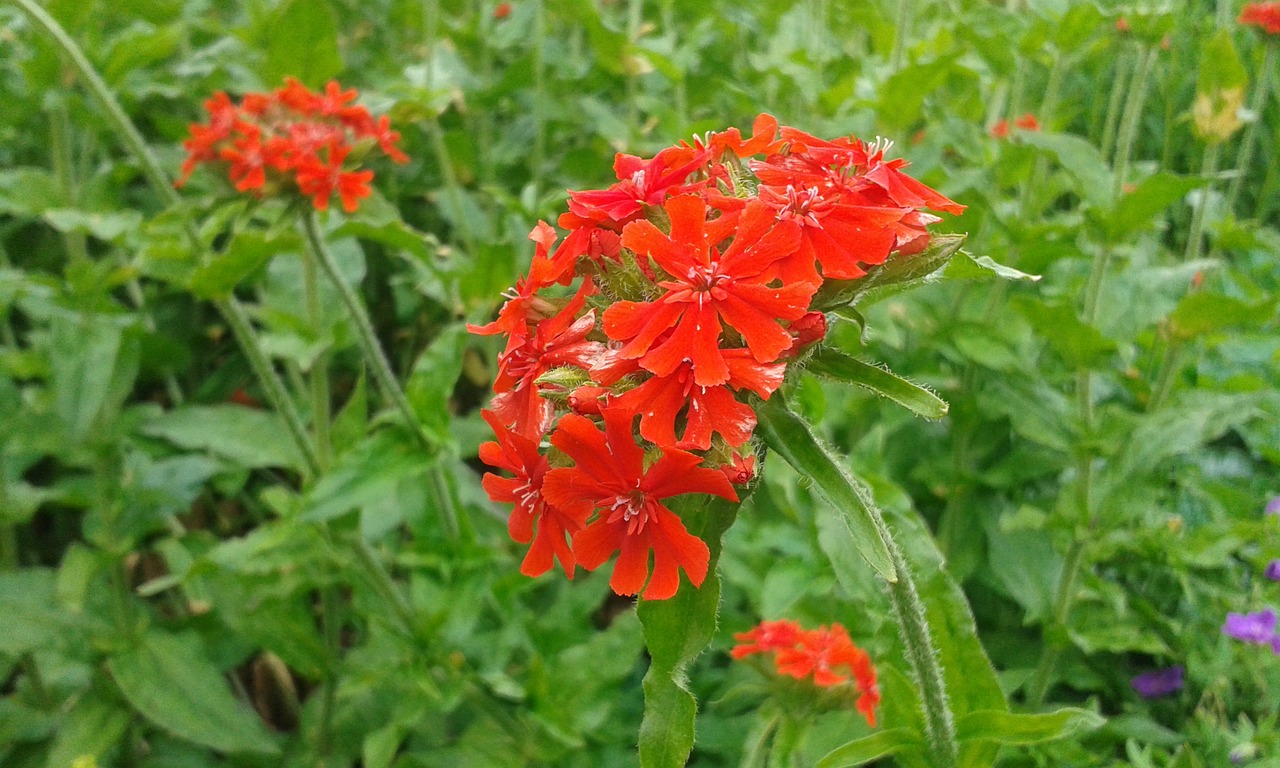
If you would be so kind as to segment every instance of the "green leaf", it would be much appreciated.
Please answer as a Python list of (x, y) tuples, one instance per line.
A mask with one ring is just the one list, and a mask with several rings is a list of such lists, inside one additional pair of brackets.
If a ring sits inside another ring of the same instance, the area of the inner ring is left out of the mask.
[(464, 324), (455, 324), (441, 331), (417, 360), (406, 384), (406, 394), (424, 430), (439, 443), (446, 443), (450, 438), (451, 415), (449, 401), (462, 370), (462, 355), (469, 338)]
[(232, 696), (224, 677), (207, 657), (197, 636), (193, 634), (173, 635), (150, 630), (141, 640), (138, 646), (113, 657), (107, 662), (112, 676), (131, 705), (151, 721), (183, 739), (223, 752), (250, 752), (276, 754), (279, 750), (273, 739), (256, 716)]
[[(385, 429), (379, 431), (351, 450), (343, 454), (333, 468), (318, 481), (308, 494), (303, 509), (302, 519), (308, 521), (322, 521), (334, 518), (356, 509), (385, 511), (387, 505), (398, 506), (397, 490), (403, 480), (425, 483), (425, 473), (431, 465), (419, 447), (398, 430)], [(398, 518), (391, 525), (402, 523), (405, 510), (400, 508)]]
[(957, 738), (961, 741), (991, 741), (1001, 744), (1028, 745), (1061, 739), (1096, 729), (1105, 723), (1106, 719), (1091, 711), (1077, 708), (1063, 708), (1051, 713), (1039, 714), (1020, 714), (999, 710), (984, 710), (967, 713), (957, 721)]
[(1106, 209), (1111, 207), (1114, 183), (1113, 174), (1097, 148), (1088, 141), (1078, 136), (1068, 134), (1031, 132), (1024, 131), (1019, 134), (1017, 141), (1051, 153), (1072, 181), (1074, 191), (1085, 201), (1097, 208)]
[(989, 280), (995, 278), (1032, 282), (1038, 282), (1042, 276), (1029, 274), (997, 262), (988, 256), (975, 257), (964, 251), (959, 251), (947, 264), (943, 274), (944, 278), (950, 280)]
[(120, 741), (132, 719), (131, 715), (116, 696), (109, 696), (95, 686), (82, 696), (65, 716), (59, 726), (46, 762), (47, 768), (62, 768), (75, 765), (77, 760), (85, 757), (100, 758)]
[(1280, 296), (1273, 296), (1251, 304), (1226, 295), (1204, 292), (1195, 292), (1187, 295), (1180, 301), (1170, 316), (1173, 331), (1179, 338), (1188, 339), (1220, 331), (1242, 328), (1260, 328), (1273, 319)]
[(831, 751), (815, 764), (815, 768), (840, 768), (861, 765), (874, 760), (892, 755), (905, 747), (923, 747), (917, 734), (907, 728), (895, 728), (881, 731), (845, 744)]
[(30, 650), (60, 647), (67, 639), (84, 630), (78, 626), (74, 616), (60, 607), (56, 599), (56, 581), (54, 571), (42, 568), (25, 568), (11, 573), (0, 573), (0, 614), (3, 618), (3, 630), (0, 634), (0, 653), (16, 655)]
[(1155, 217), (1169, 206), (1182, 200), (1191, 191), (1204, 185), (1207, 180), (1202, 178), (1186, 177), (1162, 171), (1144, 179), (1132, 192), (1122, 195), (1115, 207), (1103, 220), (1103, 227), (1110, 241), (1118, 243), (1127, 241), (1134, 233), (1149, 225)]
[(301, 242), (295, 237), (271, 237), (260, 231), (247, 230), (237, 233), (223, 252), (214, 256), (210, 261), (196, 269), (189, 280), (189, 288), (197, 296), (208, 299), (220, 299), (228, 297), (233, 289), (243, 280), (257, 271), (276, 254), (298, 250)]
[(52, 316), (51, 381), (58, 415), (73, 443), (88, 439), (95, 427), (113, 419), (129, 393), (139, 365), (139, 343), (136, 336), (126, 333), (128, 320), (120, 317), (82, 313), (57, 312)]
[(282, 420), (275, 414), (231, 404), (182, 406), (141, 425), (140, 429), (144, 434), (164, 439), (184, 449), (207, 451), (249, 468), (272, 467), (301, 468), (302, 460), (293, 442), (282, 437), (287, 434)]
[(856, 359), (831, 348), (825, 348), (809, 359), (806, 370), (825, 376), (866, 388), (903, 406), (917, 415), (930, 420), (942, 419), (948, 411), (948, 404), (925, 388), (907, 381), (888, 370)]
[(817, 439), (807, 423), (787, 407), (780, 393), (776, 393), (757, 410), (760, 433), (767, 446), (791, 465), (803, 476), (812, 479), (819, 493), (843, 518), (854, 546), (875, 571), (888, 581), (896, 581), (896, 576), (887, 547), (868, 510), (869, 501), (866, 489), (856, 482), (833, 453)]
[(680, 588), (672, 598), (659, 601), (641, 600), (637, 608), (651, 662), (643, 681), (645, 708), (639, 736), (640, 765), (644, 768), (684, 768), (694, 743), (694, 726), (697, 704), (688, 687), (686, 668), (705, 648), (714, 636), (720, 593), (720, 582), (716, 569), (721, 547), (721, 537), (736, 517), (739, 504), (712, 497), (684, 496), (676, 499), (672, 506), (691, 533), (703, 539), (711, 552), (707, 577), (699, 588), (694, 588), (683, 574)]
[(1100, 367), (1116, 352), (1116, 344), (1102, 335), (1100, 331), (1080, 320), (1074, 308), (1064, 303), (1047, 304), (1035, 298), (1019, 295), (1010, 301), (1010, 305), (1021, 313), (1027, 321), (1050, 346), (1074, 369), (1086, 369)]
[(277, 11), (268, 31), (263, 79), (269, 84), (279, 83), (286, 77), (294, 77), (309, 87), (317, 88), (340, 73), (344, 66), (337, 43), (338, 30), (336, 16), (327, 0), (289, 0)]
[(43, 212), (43, 217), (49, 224), (60, 232), (86, 234), (104, 242), (118, 242), (128, 233), (138, 230), (142, 221), (142, 215), (134, 211), (94, 212), (71, 209), (50, 209)]

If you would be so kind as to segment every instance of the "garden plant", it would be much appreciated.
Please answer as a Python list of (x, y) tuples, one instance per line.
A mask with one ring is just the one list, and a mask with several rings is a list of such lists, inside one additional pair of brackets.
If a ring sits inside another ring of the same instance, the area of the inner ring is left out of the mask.
[(1208, 767), (1280, 763), (1280, 3), (1176, 0), (1161, 4), (1091, 0), (806, 0), (797, 3), (371, 0), (184, 1), (0, 0), (0, 765), (13, 768), (601, 766)]

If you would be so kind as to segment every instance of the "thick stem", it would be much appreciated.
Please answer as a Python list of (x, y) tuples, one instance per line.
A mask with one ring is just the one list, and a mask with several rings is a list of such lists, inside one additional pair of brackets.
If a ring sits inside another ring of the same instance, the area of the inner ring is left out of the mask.
[(1250, 102), (1250, 107), (1255, 115), (1254, 120), (1248, 124), (1243, 135), (1236, 163), (1236, 174), (1231, 183), (1228, 195), (1228, 208), (1234, 210), (1245, 180), (1248, 175), (1253, 158), (1254, 147), (1259, 124), (1265, 111), (1272, 71), (1277, 65), (1277, 50), (1280, 50), (1280, 44), (1269, 41), (1265, 44), (1264, 60)]
[(896, 582), (888, 583), (890, 599), (902, 632), (905, 654), (919, 688), (931, 766), (935, 768), (955, 768), (958, 756), (954, 718), (947, 695), (945, 680), (929, 627), (924, 605), (919, 595), (911, 568), (874, 502), (864, 493), (864, 501), (887, 546), (898, 578)]
[(325, 244), (314, 215), (303, 216), (304, 228), (311, 251), (337, 291), (356, 331), (356, 338), (377, 382), (385, 397), (392, 401), (401, 414), (410, 430), (424, 447), (431, 448), (430, 442), (422, 431), (415, 413), (396, 377), (377, 337), (368, 315), (355, 291), (346, 283), (336, 262)]
[(1100, 145), (1102, 157), (1106, 160), (1110, 155), (1112, 150), (1125, 93), (1125, 86), (1129, 79), (1129, 66), (1130, 60), (1128, 55), (1123, 55), (1117, 59), (1116, 68), (1106, 112)]

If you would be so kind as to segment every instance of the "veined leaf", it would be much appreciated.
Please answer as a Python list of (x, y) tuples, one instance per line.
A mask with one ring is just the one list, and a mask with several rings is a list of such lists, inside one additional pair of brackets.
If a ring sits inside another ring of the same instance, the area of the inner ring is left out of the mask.
[(265, 728), (252, 712), (233, 697), (222, 674), (204, 654), (198, 637), (192, 634), (176, 635), (152, 631), (146, 634), (138, 646), (111, 658), (108, 665), (113, 677), (128, 701), (148, 719), (183, 739), (224, 752), (278, 753), (278, 748)]
[(776, 393), (758, 409), (759, 430), (767, 446), (790, 464), (803, 475), (812, 479), (821, 496), (841, 515), (849, 531), (853, 545), (879, 575), (891, 582), (897, 579), (888, 549), (869, 512), (866, 492), (843, 467), (837, 457), (817, 439), (807, 423), (787, 407), (780, 393)]
[(1082, 732), (1096, 729), (1105, 723), (1105, 718), (1091, 711), (1077, 708), (1064, 708), (1051, 713), (1037, 714), (1020, 714), (997, 710), (982, 710), (969, 713), (958, 719), (957, 736), (960, 741), (991, 741), (1001, 744), (1029, 745), (1065, 738)]
[(837, 748), (826, 755), (815, 764), (815, 768), (843, 768), (861, 765), (876, 759), (892, 755), (905, 747), (922, 747), (918, 734), (906, 728), (895, 728), (886, 730), (852, 741)]
[(1042, 276), (1029, 274), (997, 262), (988, 256), (975, 257), (964, 251), (959, 251), (947, 264), (943, 274), (945, 279), (976, 280), (988, 280), (994, 278), (1032, 282), (1038, 282)]
[(888, 370), (856, 359), (833, 349), (823, 349), (809, 360), (807, 370), (825, 376), (866, 388), (905, 407), (921, 417), (932, 420), (941, 419), (948, 411), (948, 404), (927, 389), (903, 379)]

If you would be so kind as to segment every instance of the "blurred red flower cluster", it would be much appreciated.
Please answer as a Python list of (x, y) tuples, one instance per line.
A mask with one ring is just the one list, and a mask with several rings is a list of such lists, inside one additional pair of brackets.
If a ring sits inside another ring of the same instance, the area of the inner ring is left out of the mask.
[(570, 192), (567, 210), (557, 223), (569, 233), (557, 247), (557, 231), (541, 221), (529, 237), (537, 244), (529, 273), (515, 284), (496, 321), (471, 331), (505, 336), (491, 409), (483, 414), (498, 436), (480, 454), (485, 462), (514, 476), (485, 475), (484, 484), (493, 500), (514, 504), (509, 533), (520, 543), (533, 542), (521, 571), (538, 576), (559, 561), (570, 578), (577, 564), (593, 570), (619, 552), (611, 583), (616, 592), (663, 600), (677, 592), (680, 569), (699, 587), (708, 569), (708, 548), (663, 501), (694, 492), (738, 500), (733, 485), (748, 483), (755, 473), (753, 398), (767, 399), (782, 384), (787, 362), (826, 334), (826, 318), (810, 304), (824, 281), (857, 279), (895, 253), (906, 256), (924, 250), (930, 237), (925, 227), (938, 219), (924, 208), (959, 213), (964, 208), (901, 172), (906, 161), (884, 159), (886, 147), (850, 137), (824, 141), (760, 115), (748, 139), (732, 128), (665, 149), (649, 160), (619, 153), (614, 166), (618, 181), (607, 189)]
[(1016, 118), (1011, 125), (1007, 119), (1002, 119), (995, 124), (990, 130), (990, 134), (993, 138), (1000, 139), (1008, 138), (1011, 132), (1011, 128), (1016, 128), (1020, 130), (1034, 132), (1039, 131), (1041, 127), (1038, 120), (1034, 114), (1027, 113)]
[(741, 659), (754, 654), (774, 654), (774, 665), (779, 674), (801, 679), (811, 676), (816, 686), (830, 687), (853, 681), (859, 694), (855, 707), (871, 726), (875, 725), (875, 709), (880, 700), (876, 671), (867, 653), (853, 643), (844, 627), (837, 623), (812, 630), (803, 630), (798, 623), (787, 620), (763, 621), (749, 632), (736, 634), (735, 639), (740, 643), (731, 650), (732, 658)]
[(373, 145), (397, 163), (409, 160), (397, 146), (399, 134), (391, 129), (388, 116), (373, 118), (365, 107), (353, 104), (358, 95), (355, 89), (344, 91), (338, 83), (330, 81), (322, 93), (312, 91), (290, 77), (283, 87), (269, 93), (249, 93), (237, 104), (221, 91), (204, 103), (210, 119), (204, 124), (191, 124), (184, 146), (188, 153), (177, 185), (182, 186), (200, 163), (223, 164), (237, 191), (262, 194), (293, 189), (310, 199), (317, 210), (327, 210), (332, 196), (337, 193), (347, 213), (356, 210), (359, 199), (369, 196), (373, 171), (353, 169), (353, 149), (358, 157)]
[(1268, 35), (1280, 35), (1280, 2), (1261, 2), (1245, 4), (1237, 21), (1244, 25), (1255, 26)]

